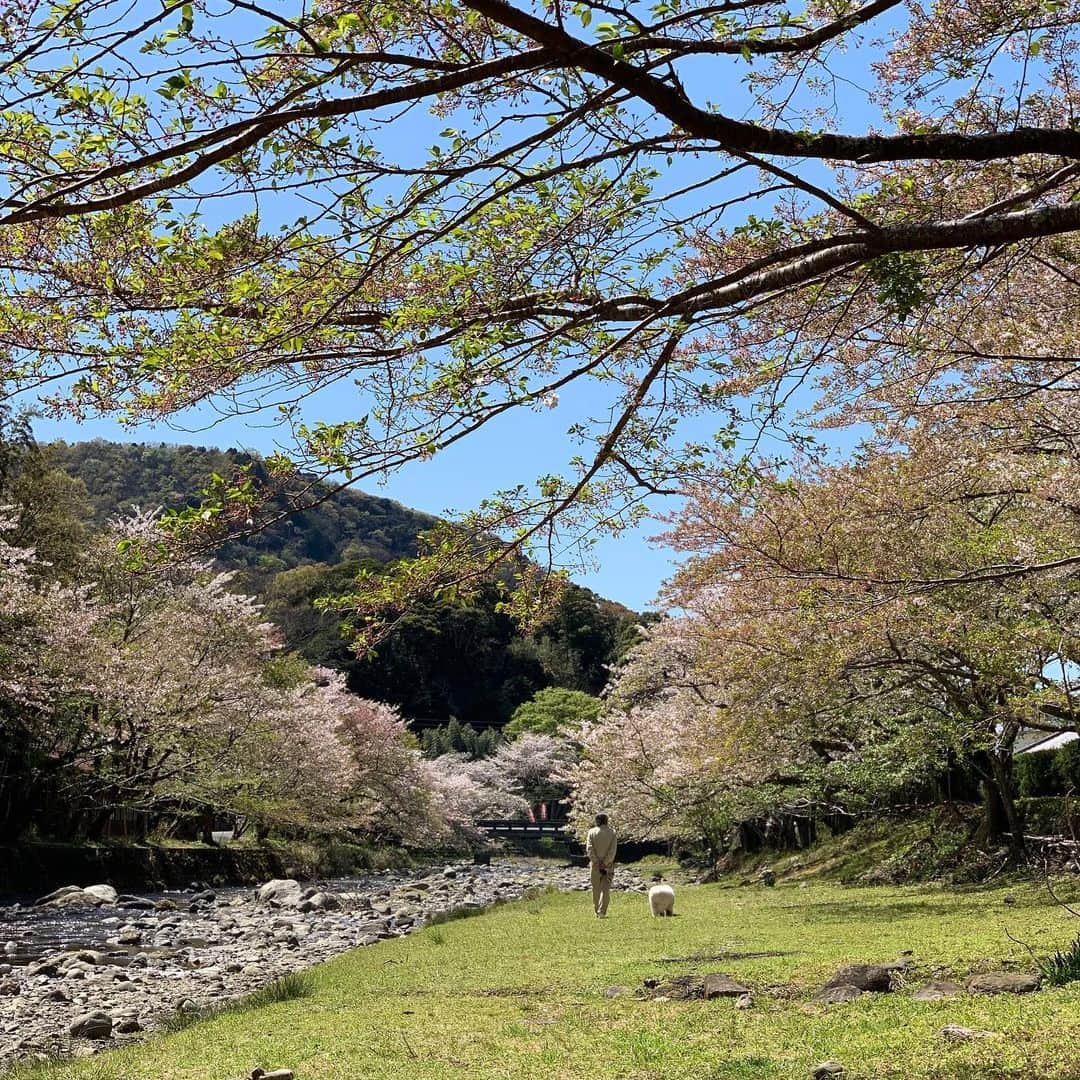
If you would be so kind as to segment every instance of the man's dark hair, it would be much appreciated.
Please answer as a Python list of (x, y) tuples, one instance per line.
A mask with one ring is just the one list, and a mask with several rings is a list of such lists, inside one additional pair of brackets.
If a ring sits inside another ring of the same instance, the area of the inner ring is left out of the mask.
[(608, 822), (608, 818), (606, 814), (602, 813), (596, 815), (595, 820), (596, 825), (601, 826), (605, 826)]

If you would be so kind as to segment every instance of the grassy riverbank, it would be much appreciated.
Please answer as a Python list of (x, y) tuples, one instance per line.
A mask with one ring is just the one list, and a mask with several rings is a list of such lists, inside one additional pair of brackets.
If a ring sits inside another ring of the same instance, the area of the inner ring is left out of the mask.
[[(934, 1003), (915, 1003), (907, 990), (826, 1008), (811, 1003), (812, 992), (844, 961), (889, 961), (906, 949), (915, 952), (909, 983), (1008, 966), (1031, 970), (1031, 958), (1005, 932), (1028, 941), (1039, 954), (1064, 945), (1080, 930), (1080, 921), (1057, 906), (1043, 887), (1029, 886), (953, 892), (929, 887), (858, 888), (814, 883), (805, 888), (706, 886), (680, 889), (678, 918), (653, 921), (640, 895), (616, 895), (607, 921), (592, 918), (584, 895), (547, 895), (346, 955), (314, 971), (310, 995), (212, 1019), (134, 1047), (47, 1072), (65, 1080), (215, 1080), (248, 1075), (254, 1066), (294, 1068), (298, 1080), (509, 1078), (516, 1080), (591, 1077), (765, 1080), (808, 1077), (811, 1066), (828, 1058), (845, 1064), (848, 1077), (954, 1080), (1062, 1080), (1080, 1075), (1080, 984), (1023, 997), (961, 998)], [(723, 971), (754, 988), (756, 1007), (739, 1011), (732, 1001), (659, 1002), (604, 997), (605, 987), (637, 988), (644, 978)], [(995, 1033), (969, 1042), (950, 1041), (939, 1034), (947, 1023)], [(1076, 900), (1080, 887), (1072, 883), (1061, 891)]]

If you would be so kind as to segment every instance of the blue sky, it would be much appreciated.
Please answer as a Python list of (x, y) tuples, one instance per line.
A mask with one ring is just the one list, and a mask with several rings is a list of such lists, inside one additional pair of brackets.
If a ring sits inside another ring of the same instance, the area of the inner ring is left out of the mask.
[[(494, 425), (427, 462), (417, 463), (390, 478), (384, 485), (366, 485), (363, 489), (434, 514), (471, 508), (496, 488), (532, 478), (557, 456), (557, 440), (562, 439), (566, 447), (564, 458), (572, 452), (564, 433), (569, 420), (558, 426), (559, 409), (523, 420), (522, 416), (507, 417), (501, 425)], [(38, 419), (34, 424), (38, 439), (75, 441), (96, 438), (127, 442), (164, 442), (247, 449), (266, 453), (278, 447), (278, 433), (273, 426), (253, 424), (239, 418), (223, 418), (210, 427), (210, 416), (195, 413), (171, 425), (144, 425), (128, 429), (109, 419), (94, 419), (79, 423), (69, 420)], [(575, 575), (575, 579), (604, 596), (641, 611), (651, 603), (660, 584), (672, 571), (672, 554), (647, 539), (662, 527), (656, 523), (615, 538), (601, 538), (595, 553), (596, 569)], [(325, 408), (311, 409), (312, 418), (331, 419)], [(343, 393), (339, 406), (345, 415), (349, 404)]]
[[(469, 510), (495, 490), (533, 481), (539, 474), (564, 469), (567, 460), (582, 449), (565, 434), (570, 424), (586, 415), (605, 415), (611, 403), (593, 388), (586, 387), (569, 391), (557, 409), (532, 413), (515, 411), (427, 462), (418, 462), (388, 478), (384, 485), (365, 484), (365, 489), (433, 514)], [(121, 441), (188, 443), (265, 452), (291, 448), (289, 432), (276, 426), (276, 413), (269, 411), (265, 423), (250, 417), (220, 417), (206, 409), (179, 416), (171, 423), (125, 427), (108, 418), (83, 421), (41, 419), (35, 425), (39, 440), (62, 439), (74, 441), (98, 437)], [(595, 568), (574, 577), (603, 595), (638, 609), (646, 609), (673, 568), (673, 554), (649, 539), (664, 527), (657, 521), (614, 538), (600, 538), (594, 550)], [(739, 64), (724, 64), (724, 78), (717, 83), (715, 61), (693, 65), (686, 74), (694, 97), (703, 100), (725, 98), (725, 112), (752, 112), (754, 103), (739, 79)], [(415, 113), (401, 131), (391, 124), (382, 140), (385, 151), (401, 160), (423, 157), (423, 148), (451, 118), (430, 119), (430, 131)], [(304, 421), (353, 419), (365, 409), (348, 383), (341, 383), (305, 403)], [(264, 228), (291, 218), (296, 204), (284, 195), (280, 201), (262, 207)], [(687, 425), (686, 436), (708, 441), (719, 421), (703, 418)], [(680, 164), (661, 182), (678, 187), (691, 176), (696, 166)], [(839, 62), (853, 76), (867, 65), (856, 53)], [(672, 511), (675, 503), (659, 501), (653, 505), (657, 511)], [(855, 114), (844, 117), (848, 122), (868, 119)], [(232, 206), (222, 211), (222, 221), (237, 209)], [(697, 169), (708, 169), (712, 163), (698, 163)], [(740, 214), (757, 209), (748, 203)]]

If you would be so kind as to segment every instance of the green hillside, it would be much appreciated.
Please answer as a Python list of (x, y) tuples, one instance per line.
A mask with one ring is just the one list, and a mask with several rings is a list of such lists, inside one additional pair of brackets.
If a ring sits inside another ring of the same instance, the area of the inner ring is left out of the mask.
[[(217, 554), (222, 565), (238, 571), (238, 586), (261, 597), (269, 617), (281, 627), (286, 643), (309, 660), (347, 671), (350, 687), (358, 693), (400, 705), (404, 713), (423, 724), (456, 718), (478, 726), (503, 725), (518, 705), (546, 686), (561, 686), (596, 694), (605, 686), (609, 667), (632, 641), (641, 616), (586, 589), (571, 585), (553, 614), (529, 636), (522, 635), (506, 615), (496, 610), (497, 595), (494, 586), (468, 605), (436, 600), (414, 609), (374, 656), (359, 658), (351, 652), (340, 617), (317, 610), (315, 599), (346, 592), (357, 571), (416, 554), (416, 536), (435, 519), (388, 499), (349, 490), (334, 493), (314, 508), (293, 514), (256, 535), (227, 543)], [(257, 478), (263, 470), (259, 458), (235, 451), (166, 444), (124, 444), (95, 440), (81, 443), (52, 443), (48, 448), (50, 463), (85, 486), (90, 528), (101, 528), (110, 518), (131, 508), (172, 508), (195, 503), (214, 472), (225, 476), (238, 464), (250, 464)]]
[[(416, 534), (432, 525), (435, 519), (391, 500), (345, 489), (309, 510), (303, 510), (251, 537), (229, 543), (218, 553), (222, 562), (237, 568), (280, 570), (313, 563), (335, 564), (346, 560), (384, 562), (416, 554)], [(258, 458), (244, 452), (179, 445), (139, 443), (125, 444), (94, 440), (83, 443), (51, 443), (49, 449), (57, 466), (82, 481), (86, 488), (95, 525), (101, 527), (110, 517), (132, 506), (174, 508), (197, 504), (200, 491), (215, 473), (227, 476), (237, 464), (250, 464), (256, 476), (266, 475)], [(276, 505), (285, 510), (284, 500), (278, 499)]]

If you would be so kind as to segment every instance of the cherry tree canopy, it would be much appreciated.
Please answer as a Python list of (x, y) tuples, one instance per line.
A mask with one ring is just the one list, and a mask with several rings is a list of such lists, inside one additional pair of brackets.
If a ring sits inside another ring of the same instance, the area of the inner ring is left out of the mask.
[[(13, 6), (1, 19), (0, 256), (7, 271), (0, 300), (0, 368), (14, 387), (36, 387), (59, 410), (159, 419), (200, 402), (239, 412), (277, 407), (294, 434), (293, 458), (355, 481), (392, 472), (523, 410), (560, 408), (577, 449), (532, 483), (492, 496), (470, 524), (560, 557), (568, 538), (634, 521), (648, 495), (673, 490), (708, 467), (722, 480), (742, 479), (741, 461), (818, 423), (888, 422), (930, 409), (943, 421), (1024, 395), (1055, 453), (1076, 428), (1063, 392), (1075, 388), (1080, 132), (1076, 124), (1080, 6), (1072, 0), (869, 1), (659, 0), (654, 3), (396, 0), (361, 5), (171, 1), (153, 9), (106, 0)], [(475, 576), (507, 549), (463, 547), (441, 537), (434, 562), (399, 582), (406, 592), (459, 578)], [(330, 386), (356, 395), (353, 416), (329, 423), (300, 419), (299, 403)], [(218, 495), (251, 504), (249, 489), (225, 483)]]

